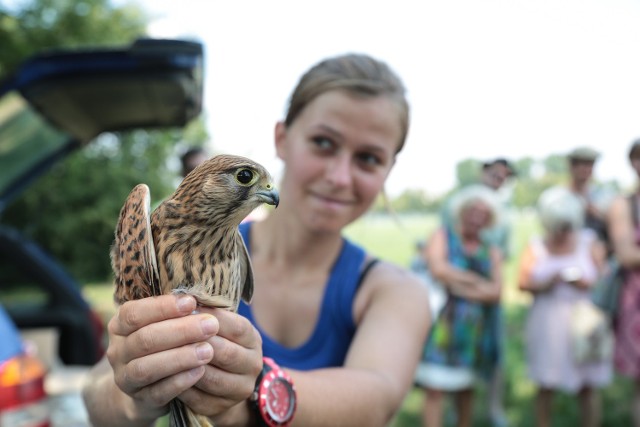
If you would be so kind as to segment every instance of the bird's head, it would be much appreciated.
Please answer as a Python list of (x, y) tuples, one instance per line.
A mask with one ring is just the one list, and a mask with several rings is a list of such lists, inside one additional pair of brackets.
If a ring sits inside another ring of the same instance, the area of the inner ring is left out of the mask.
[(269, 172), (261, 165), (247, 158), (233, 155), (217, 155), (205, 161), (186, 177), (176, 191), (174, 198), (184, 203), (189, 212), (217, 223), (221, 221), (239, 223), (257, 207), (262, 204), (266, 203), (277, 207), (279, 203), (279, 196)]

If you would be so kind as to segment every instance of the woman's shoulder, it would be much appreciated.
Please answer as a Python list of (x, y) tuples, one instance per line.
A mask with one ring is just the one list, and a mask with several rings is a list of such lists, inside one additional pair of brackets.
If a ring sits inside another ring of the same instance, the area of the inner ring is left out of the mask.
[(426, 289), (418, 275), (405, 268), (391, 262), (383, 260), (379, 260), (371, 269), (363, 284), (365, 286), (377, 291), (383, 297), (387, 294), (400, 294), (413, 295), (417, 298), (426, 297)]
[(365, 278), (357, 295), (354, 308), (355, 317), (357, 324), (362, 319), (366, 312), (399, 308), (403, 310), (422, 312), (424, 307), (428, 307), (428, 292), (426, 287), (418, 276), (414, 273), (393, 263), (380, 259), (370, 270)]

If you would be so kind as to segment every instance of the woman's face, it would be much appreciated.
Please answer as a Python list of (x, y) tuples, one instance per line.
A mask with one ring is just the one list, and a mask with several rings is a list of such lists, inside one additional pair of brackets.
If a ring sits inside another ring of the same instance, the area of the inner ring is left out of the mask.
[(489, 226), (492, 218), (492, 212), (489, 206), (485, 203), (479, 200), (476, 200), (466, 205), (462, 210), (460, 214), (460, 223), (462, 230), (462, 234), (475, 237), (479, 236), (481, 230)]
[(284, 161), (285, 167), (281, 190), (282, 205), (294, 211), (308, 227), (316, 231), (338, 231), (364, 213), (373, 202), (380, 191), (394, 163), (402, 132), (398, 107), (388, 97), (360, 98), (338, 90), (321, 94), (308, 105), (288, 128), (281, 122), (276, 127), (276, 148), (278, 156)]

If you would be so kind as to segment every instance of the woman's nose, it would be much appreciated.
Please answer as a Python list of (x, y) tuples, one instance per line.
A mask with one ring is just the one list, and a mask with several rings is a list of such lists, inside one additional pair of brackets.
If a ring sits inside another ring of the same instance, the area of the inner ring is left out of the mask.
[(332, 159), (328, 168), (327, 169), (327, 178), (333, 185), (338, 186), (346, 186), (350, 184), (352, 178), (351, 173), (351, 164), (349, 156), (337, 156)]

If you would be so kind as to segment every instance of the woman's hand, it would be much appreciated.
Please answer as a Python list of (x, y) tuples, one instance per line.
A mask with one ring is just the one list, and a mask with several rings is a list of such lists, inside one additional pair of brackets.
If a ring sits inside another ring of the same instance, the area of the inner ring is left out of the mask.
[[(202, 309), (202, 313), (209, 313), (217, 318), (219, 325), (218, 334), (207, 340), (213, 349), (213, 358), (205, 368), (204, 374), (194, 387), (187, 389), (178, 397), (197, 413), (215, 418), (221, 415), (215, 422), (216, 427), (225, 424), (225, 420), (239, 416), (247, 417), (245, 401), (249, 398), (253, 391), (257, 377), (262, 369), (262, 343), (260, 335), (247, 319), (235, 313), (220, 309)], [(226, 412), (237, 405), (239, 406), (234, 411)]]
[[(195, 314), (196, 303), (193, 297), (184, 295), (165, 295), (157, 297), (127, 302), (121, 306), (109, 323), (109, 345), (107, 357), (112, 370), (112, 380), (121, 393), (116, 397), (117, 403), (110, 406), (121, 409), (129, 420), (152, 420), (166, 413), (171, 399), (178, 397), (199, 414), (213, 416), (224, 414), (229, 418), (228, 409), (244, 402), (253, 390), (255, 380), (262, 367), (261, 338), (248, 320), (238, 314), (219, 309), (201, 309)], [(101, 391), (96, 387), (88, 386), (90, 400), (95, 400)], [(244, 412), (234, 411), (234, 416), (249, 416)]]
[(219, 329), (218, 319), (207, 313), (190, 315), (196, 308), (195, 298), (184, 295), (166, 295), (158, 297), (130, 301), (122, 305), (108, 324), (109, 346), (107, 350), (107, 358), (113, 370), (114, 380), (119, 389), (131, 399), (126, 409), (130, 418), (155, 418), (167, 412), (167, 405), (172, 399), (191, 387), (202, 378), (205, 372), (205, 366), (213, 359), (213, 347), (207, 340), (216, 335)]

